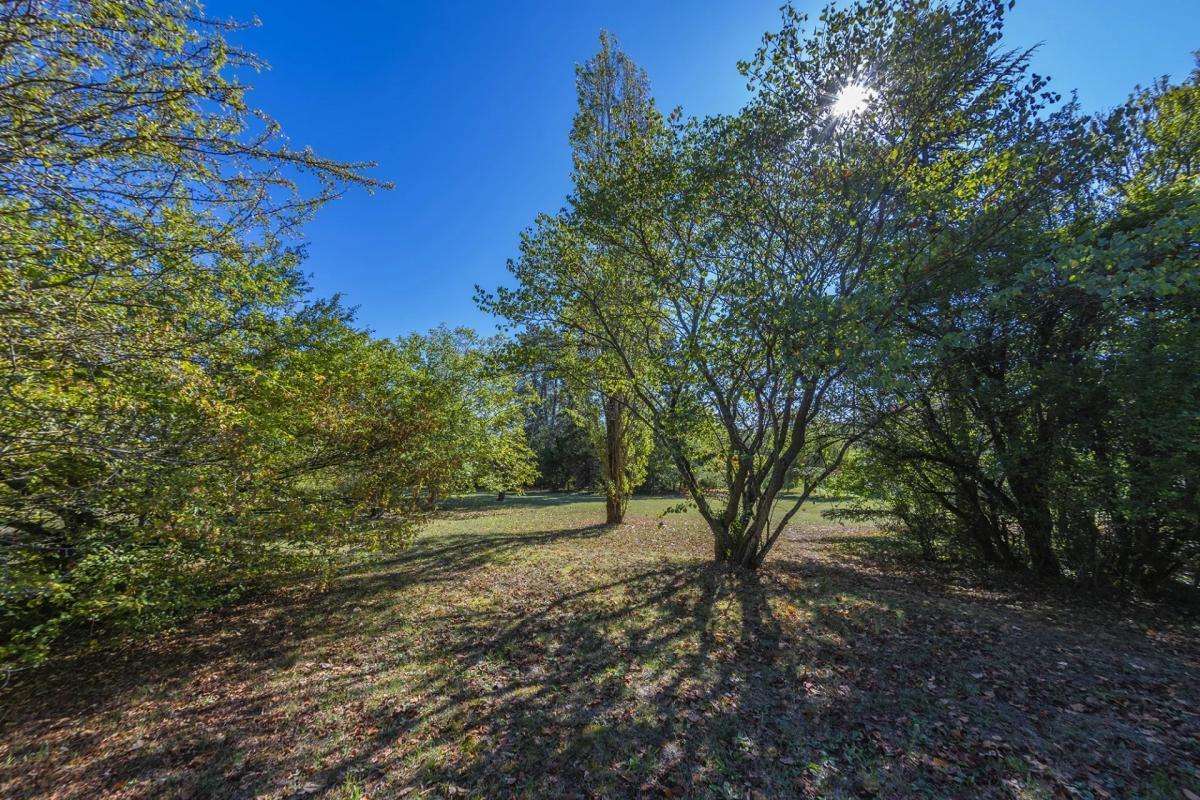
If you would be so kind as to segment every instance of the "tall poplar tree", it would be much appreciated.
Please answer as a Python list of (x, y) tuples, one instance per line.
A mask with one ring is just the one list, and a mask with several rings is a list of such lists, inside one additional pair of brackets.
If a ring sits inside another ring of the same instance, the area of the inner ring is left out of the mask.
[[(553, 331), (547, 351), (552, 367), (568, 387), (570, 413), (586, 433), (600, 463), (606, 503), (606, 522), (613, 525), (623, 520), (629, 497), (645, 476), (647, 460), (652, 449), (652, 430), (644, 418), (634, 413), (629, 369), (642, 360), (633, 340), (625, 339), (617, 346), (595, 333), (602, 320), (626, 313), (636, 280), (634, 270), (622, 250), (583, 236), (576, 222), (568, 216), (544, 217), (523, 238), (522, 259), (537, 260), (552, 279), (519, 298), (502, 294), (499, 302), (485, 295), (481, 304), (519, 324), (527, 324)], [(627, 151), (639, 148), (663, 122), (651, 98), (648, 78), (607, 32), (601, 32), (599, 52), (575, 70), (578, 106), (571, 133), (574, 195), (593, 193), (628, 162)], [(545, 303), (533, 296), (548, 291), (556, 299)]]

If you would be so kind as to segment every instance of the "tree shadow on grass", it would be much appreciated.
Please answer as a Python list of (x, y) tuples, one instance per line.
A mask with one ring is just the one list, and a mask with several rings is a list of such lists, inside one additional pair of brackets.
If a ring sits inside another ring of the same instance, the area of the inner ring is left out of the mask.
[(579, 586), (554, 585), (546, 598), (472, 620), (455, 613), (429, 622), (444, 629), (424, 656), (439, 665), (405, 688), (424, 702), (399, 720), (383, 714), (373, 738), (314, 778), (324, 790), (357, 781), (383, 796), (410, 789), (436, 796), (509, 797), (1005, 797), (1069, 791), (1124, 797), (1172, 797), (1171, 786), (1194, 785), (1200, 721), (1193, 712), (1195, 665), (1140, 640), (1095, 642), (1090, 632), (1044, 623), (1040, 611), (1024, 612), (947, 594), (913, 592), (896, 578), (809, 560), (778, 559), (758, 575), (693, 562), (670, 563)]
[[(782, 683), (775, 664), (780, 635), (759, 576), (704, 564), (666, 564), (562, 593), (500, 624), (461, 624), (428, 655), (447, 664), (407, 688), (415, 696), (433, 699), (415, 715), (389, 719), (385, 713), (374, 739), (351, 757), (331, 765), (316, 779), (323, 790), (336, 788), (352, 778), (375, 784), (374, 791), (385, 795), (418, 786), (439, 793), (487, 797), (607, 797), (696, 792), (719, 778), (712, 765), (748, 758), (772, 715), (762, 704), (770, 686)], [(420, 741), (405, 770), (394, 771), (376, 757), (402, 741)]]
[(1008, 606), (1018, 602), (1049, 603), (1083, 616), (1098, 618), (1096, 624), (1104, 626), (1104, 619), (1141, 620), (1141, 624), (1152, 626), (1167, 620), (1180, 623), (1200, 621), (1200, 589), (1177, 582), (1152, 600), (1125, 592), (1116, 587), (1100, 585), (1082, 587), (1067, 580), (1048, 581), (1029, 572), (987, 563), (964, 554), (939, 549), (931, 559), (913, 539), (897, 534), (860, 530), (844, 534), (826, 533), (818, 535), (821, 546), (840, 562), (861, 569), (893, 576), (902, 575), (909, 581), (918, 584), (926, 591), (947, 593), (969, 588), (986, 594), (975, 594), (976, 601), (990, 597)]
[[(131, 704), (151, 703), (189, 689), (197, 681), (262, 683), (260, 677), (292, 666), (317, 643), (338, 639), (358, 619), (395, 600), (395, 594), (417, 583), (429, 587), (458, 580), (462, 575), (520, 549), (597, 536), (604, 526), (596, 525), (572, 529), (536, 531), (501, 535), (459, 534), (418, 541), (399, 555), (380, 559), (366, 568), (346, 575), (324, 591), (300, 589), (257, 597), (203, 616), (178, 631), (111, 650), (76, 654), (25, 674), (0, 692), (0, 797), (8, 781), (20, 788), (20, 773), (30, 762), (53, 759), (55, 746), (77, 753), (102, 746), (104, 723), (82, 728), (73, 722), (82, 718), (115, 722)], [(109, 764), (103, 786), (110, 788), (132, 777), (164, 770), (176, 758), (188, 753), (200, 754), (240, 733), (236, 730), (189, 732), (186, 742), (166, 742), (152, 753), (118, 751), (97, 762)], [(267, 710), (296, 700), (287, 692), (271, 692), (264, 687), (223, 701), (203, 704), (203, 716), (234, 718), (251, 722), (264, 716)], [(44, 788), (15, 796), (41, 797)], [(335, 691), (341, 680), (323, 687)], [(87, 777), (94, 781), (98, 770), (92, 769)], [(215, 675), (196, 677), (215, 668)]]
[[(134, 679), (155, 687), (148, 701), (132, 692), (97, 691), (105, 712), (80, 703), (60, 715), (84, 717), (58, 739), (35, 719), (28, 750), (51, 746), (51, 757), (18, 776), (0, 777), (0, 794), (29, 798), (57, 790), (60, 797), (350, 797), (357, 788), (371, 797), (974, 797), (1047, 796), (1069, 785), (1078, 796), (1175, 797), (1155, 787), (1193, 786), (1199, 762), (1195, 650), (1175, 654), (1148, 641), (1092, 640), (1090, 631), (1048, 623), (1032, 611), (908, 585), (904, 577), (787, 553), (756, 574), (727, 570), (697, 558), (610, 558), (639, 542), (621, 529), (594, 526), (566, 531), (438, 536), (343, 581), (319, 599), (283, 606), (201, 654), (204, 661), (167, 683), (152, 662), (135, 669)], [(165, 705), (157, 723), (132, 738), (114, 735), (144, 701)]]
[(510, 494), (502, 501), (498, 501), (495, 493), (479, 493), (449, 498), (440, 504), (439, 510), (456, 518), (468, 518), (493, 515), (508, 510), (531, 509), (551, 509), (580, 504), (602, 502), (602, 496), (588, 492), (539, 492), (520, 494)]

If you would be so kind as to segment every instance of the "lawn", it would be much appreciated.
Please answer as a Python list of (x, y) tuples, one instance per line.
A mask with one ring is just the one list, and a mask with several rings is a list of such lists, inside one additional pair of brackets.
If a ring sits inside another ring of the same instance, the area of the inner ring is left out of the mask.
[(310, 587), (259, 598), (149, 643), (24, 676), (4, 690), (0, 743), (0, 798), (112, 798), (675, 797), (716, 798), (1196, 798), (1200, 796), (1200, 644), (1195, 609), (996, 590), (983, 575), (919, 566), (878, 533), (825, 521), (816, 506), (800, 515), (759, 575), (732, 574), (709, 565), (710, 544), (694, 513), (662, 515), (678, 499), (638, 498), (622, 527), (604, 527), (602, 503), (585, 495), (536, 495), (505, 500), (460, 499), (400, 554), (372, 559), (323, 589)]

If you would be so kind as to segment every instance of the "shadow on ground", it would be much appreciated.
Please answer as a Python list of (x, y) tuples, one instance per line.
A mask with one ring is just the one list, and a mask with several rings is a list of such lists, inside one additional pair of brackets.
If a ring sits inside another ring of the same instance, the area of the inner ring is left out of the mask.
[[(1074, 609), (910, 580), (866, 559), (836, 560), (817, 538), (791, 543), (758, 575), (727, 571), (706, 564), (704, 537), (642, 519), (626, 526), (487, 533), (488, 525), (425, 536), (404, 554), (347, 577), (324, 594), (277, 599), (210, 620), (148, 652), (74, 667), (13, 690), (0, 735), (0, 795), (7, 797), (531, 797), (874, 797), (1175, 798), (1197, 789), (1200, 731), (1196, 631), (1119, 617), (1101, 622)], [(545, 502), (507, 508), (517, 521)]]
[(480, 493), (452, 498), (443, 502), (438, 509), (445, 514), (456, 518), (487, 516), (497, 513), (523, 509), (536, 509), (540, 510), (602, 502), (602, 497), (591, 492), (536, 492), (528, 494), (509, 495), (501, 502), (495, 494)]

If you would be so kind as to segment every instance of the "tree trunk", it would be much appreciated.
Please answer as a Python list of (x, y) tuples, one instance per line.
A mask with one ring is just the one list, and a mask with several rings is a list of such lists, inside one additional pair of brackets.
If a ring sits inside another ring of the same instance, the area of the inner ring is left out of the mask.
[(756, 571), (762, 563), (765, 553), (761, 551), (757, 543), (750, 537), (735, 543), (727, 535), (723, 540), (723, 546), (718, 540), (716, 556), (716, 561), (731, 567), (736, 567), (750, 571)]
[(606, 524), (620, 524), (623, 520), (625, 508), (619, 497), (610, 493), (606, 495)]
[(1037, 481), (1010, 477), (1009, 484), (1013, 495), (1018, 504), (1017, 520), (1021, 528), (1029, 554), (1032, 569), (1039, 577), (1054, 578), (1061, 576), (1061, 568), (1052, 547), (1053, 519), (1043, 493)]
[[(803, 386), (803, 398), (787, 426), (787, 438), (768, 454), (767, 463), (756, 469), (752, 452), (746, 451), (745, 459), (728, 465), (726, 479), (729, 493), (725, 508), (718, 514), (709, 504), (692, 465), (676, 445), (673, 456), (682, 479), (714, 537), (714, 558), (717, 563), (736, 566), (751, 571), (757, 570), (770, 552), (798, 505), (794, 506), (773, 528), (771, 514), (777, 498), (784, 490), (789, 472), (805, 447), (810, 416), (819, 388), (814, 381)], [(843, 442), (833, 463), (805, 487), (800, 502), (804, 502), (841, 462), (853, 440)], [(733, 441), (738, 437), (731, 415), (726, 415), (726, 426)]]
[[(716, 562), (756, 572), (774, 545), (770, 520), (775, 501), (782, 490), (787, 467), (777, 467), (767, 485), (760, 489), (756, 483), (742, 483), (736, 495), (735, 506), (728, 506), (725, 513), (718, 516), (704, 510), (703, 515), (714, 536), (714, 557)], [(697, 485), (691, 488), (693, 498), (699, 502), (703, 493)]]
[(625, 478), (627, 453), (626, 430), (628, 412), (620, 397), (613, 395), (605, 395), (603, 402), (605, 422), (605, 450), (603, 462), (606, 498), (606, 524), (619, 524), (623, 521), (628, 499), (625, 493)]

